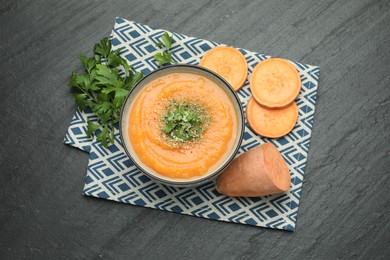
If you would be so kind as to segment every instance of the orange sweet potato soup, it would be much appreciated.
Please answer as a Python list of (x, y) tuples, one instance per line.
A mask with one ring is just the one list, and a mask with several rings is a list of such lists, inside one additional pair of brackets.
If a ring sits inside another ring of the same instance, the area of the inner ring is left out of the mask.
[(199, 74), (182, 72), (163, 75), (150, 82), (139, 91), (135, 97), (128, 118), (128, 137), (140, 161), (159, 174), (172, 178), (188, 179), (206, 174), (213, 170), (224, 161), (231, 151), (237, 135), (237, 114), (232, 101), (226, 92), (213, 81)]

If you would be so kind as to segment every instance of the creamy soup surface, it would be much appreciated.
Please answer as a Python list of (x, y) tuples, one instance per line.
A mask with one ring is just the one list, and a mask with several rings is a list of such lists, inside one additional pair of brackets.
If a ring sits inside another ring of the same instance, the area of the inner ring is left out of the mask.
[[(230, 152), (237, 137), (237, 115), (232, 101), (226, 92), (213, 81), (199, 74), (182, 72), (166, 74), (150, 82), (135, 96), (128, 118), (128, 135), (134, 151), (141, 162), (159, 174), (172, 178), (189, 179), (206, 174), (213, 170), (224, 161)], [(166, 114), (167, 108), (171, 100), (190, 102), (200, 105), (208, 115), (208, 120), (203, 132), (199, 138), (172, 146), (172, 141), (162, 130), (164, 123), (162, 119)]]

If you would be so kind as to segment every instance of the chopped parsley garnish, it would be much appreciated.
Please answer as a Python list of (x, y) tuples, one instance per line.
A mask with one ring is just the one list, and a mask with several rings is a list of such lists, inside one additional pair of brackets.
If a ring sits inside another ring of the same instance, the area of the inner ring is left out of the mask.
[(165, 114), (162, 119), (163, 123), (162, 130), (171, 140), (175, 142), (182, 143), (188, 141), (196, 140), (200, 138), (205, 130), (205, 128), (209, 122), (207, 111), (200, 105), (194, 102), (186, 101), (179, 102), (177, 101), (169, 101)]

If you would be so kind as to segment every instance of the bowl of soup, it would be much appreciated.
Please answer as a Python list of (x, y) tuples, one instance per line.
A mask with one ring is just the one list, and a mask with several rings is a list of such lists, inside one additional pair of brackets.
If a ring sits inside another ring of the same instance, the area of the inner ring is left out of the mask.
[(226, 80), (215, 73), (203, 67), (191, 65), (172, 65), (155, 70), (140, 80), (129, 93), (122, 107), (120, 122), (120, 134), (123, 148), (136, 167), (153, 179), (164, 184), (178, 186), (193, 186), (201, 184), (218, 176), (232, 161), (240, 148), (244, 131), (244, 118), (242, 108), (236, 93)]

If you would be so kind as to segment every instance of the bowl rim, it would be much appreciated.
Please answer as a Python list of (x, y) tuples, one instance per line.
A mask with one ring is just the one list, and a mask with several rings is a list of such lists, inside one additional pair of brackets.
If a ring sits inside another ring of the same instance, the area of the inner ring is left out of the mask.
[[(164, 184), (172, 186), (177, 186), (184, 187), (182, 186), (200, 185), (205, 182), (217, 176), (225, 170), (233, 160), (241, 146), (245, 129), (245, 117), (243, 112), (243, 108), (237, 94), (233, 88), (226, 80), (216, 73), (204, 67), (196, 65), (186, 64), (176, 64), (174, 65), (170, 65), (159, 68), (151, 72), (140, 79), (133, 87), (129, 92), (125, 99), (121, 108), (120, 118), (119, 123), (119, 129), (121, 144), (125, 152), (129, 158), (138, 169), (152, 179)], [(234, 98), (233, 102), (237, 102), (238, 108), (237, 115), (241, 120), (240, 135), (237, 137), (238, 141), (236, 146), (231, 154), (225, 162), (225, 163), (218, 167), (212, 172), (208, 174), (197, 179), (191, 179), (187, 181), (183, 181), (177, 182), (161, 178), (152, 173), (149, 172), (136, 162), (137, 161), (133, 158), (128, 149), (124, 139), (122, 129), (126, 126), (122, 124), (123, 119), (124, 115), (124, 111), (127, 103), (131, 95), (147, 78), (156, 73), (164, 70), (168, 70), (173, 69), (178, 67), (185, 67), (197, 70), (202, 70), (213, 75), (215, 77), (222, 81), (227, 87), (227, 88), (232, 94)]]

